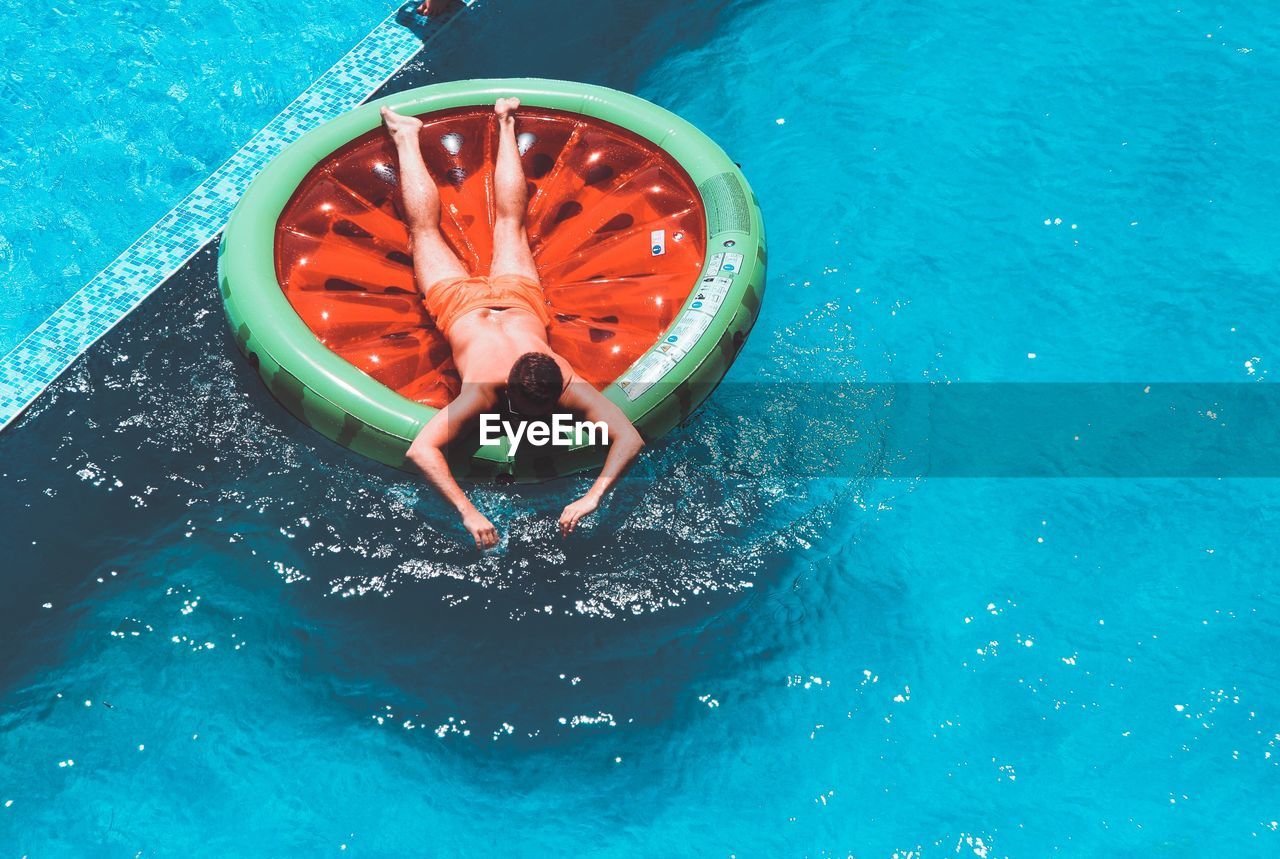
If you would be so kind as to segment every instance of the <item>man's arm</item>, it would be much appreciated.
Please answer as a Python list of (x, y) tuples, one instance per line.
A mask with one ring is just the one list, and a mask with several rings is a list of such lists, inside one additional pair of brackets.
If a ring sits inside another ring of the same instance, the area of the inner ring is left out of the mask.
[(645, 444), (639, 433), (618, 406), (611, 402), (592, 386), (580, 379), (572, 379), (559, 404), (582, 414), (588, 421), (605, 423), (608, 428), (610, 448), (600, 475), (583, 497), (566, 506), (559, 520), (562, 537), (572, 532), (580, 519), (596, 510), (600, 502), (631, 465)]
[(408, 451), (407, 458), (415, 464), (439, 493), (457, 509), (466, 528), (482, 551), (497, 544), (497, 532), (491, 522), (473, 505), (454, 478), (448, 466), (444, 450), (479, 413), (491, 407), (490, 396), (478, 386), (464, 384), (462, 394), (431, 418), (415, 438)]

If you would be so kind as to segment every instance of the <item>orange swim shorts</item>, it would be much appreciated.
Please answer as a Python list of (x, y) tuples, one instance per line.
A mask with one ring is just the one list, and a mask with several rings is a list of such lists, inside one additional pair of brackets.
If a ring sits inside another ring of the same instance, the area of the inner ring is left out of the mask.
[(479, 308), (507, 309), (516, 308), (528, 311), (539, 318), (544, 326), (550, 324), (550, 315), (542, 287), (536, 280), (520, 275), (500, 275), (495, 277), (478, 276), (445, 278), (430, 285), (424, 292), (424, 303), (439, 329), (447, 335), (453, 323), (464, 314)]

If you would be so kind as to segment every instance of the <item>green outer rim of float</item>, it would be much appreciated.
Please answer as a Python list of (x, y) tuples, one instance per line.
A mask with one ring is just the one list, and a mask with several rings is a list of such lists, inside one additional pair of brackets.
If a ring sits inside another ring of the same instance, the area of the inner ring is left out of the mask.
[[(712, 254), (729, 249), (744, 256), (725, 300), (695, 344), (658, 382), (631, 400), (618, 384), (668, 336), (670, 329), (604, 392), (651, 441), (689, 417), (726, 373), (757, 317), (764, 290), (766, 253), (761, 210), (744, 176), (719, 146), (692, 125), (668, 111), (636, 96), (593, 85), (540, 79), (463, 80), (424, 87), (374, 100), (307, 133), (273, 160), (250, 185), (228, 221), (219, 248), (218, 277), (225, 310), (238, 345), (282, 404), (299, 418), (334, 441), (388, 465), (411, 471), (405, 457), (409, 443), (437, 410), (402, 397), (324, 347), (294, 311), (277, 282), (274, 249), (276, 222), (301, 181), (321, 160), (345, 144), (380, 125), (380, 106), (415, 114), (491, 103), (499, 96), (518, 96), (525, 105), (573, 112), (607, 121), (648, 139), (671, 155), (690, 176), (702, 197), (708, 230), (707, 257), (700, 279), (708, 274)], [(506, 441), (450, 455), (455, 476), (469, 480), (538, 481), (599, 467), (608, 449), (593, 446), (522, 448), (520, 457), (511, 457)], [(683, 318), (694, 298), (692, 293), (671, 327)]]

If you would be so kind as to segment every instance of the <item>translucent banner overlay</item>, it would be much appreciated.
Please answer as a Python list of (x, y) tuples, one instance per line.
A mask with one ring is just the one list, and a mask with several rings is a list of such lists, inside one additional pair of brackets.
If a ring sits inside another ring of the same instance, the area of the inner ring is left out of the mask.
[(1263, 383), (921, 383), (870, 385), (806, 383), (726, 383), (717, 389), (686, 427), (695, 439), (718, 446), (728, 466), (770, 476), (839, 477), (878, 475), (897, 477), (1280, 477), (1280, 388)]

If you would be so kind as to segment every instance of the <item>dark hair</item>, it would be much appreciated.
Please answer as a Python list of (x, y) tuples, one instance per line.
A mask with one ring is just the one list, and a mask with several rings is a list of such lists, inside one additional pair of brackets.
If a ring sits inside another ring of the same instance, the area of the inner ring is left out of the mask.
[(549, 355), (539, 352), (529, 352), (520, 356), (513, 364), (508, 379), (508, 397), (515, 396), (519, 402), (515, 405), (526, 405), (534, 409), (549, 408), (555, 404), (564, 389), (564, 380), (559, 364)]

